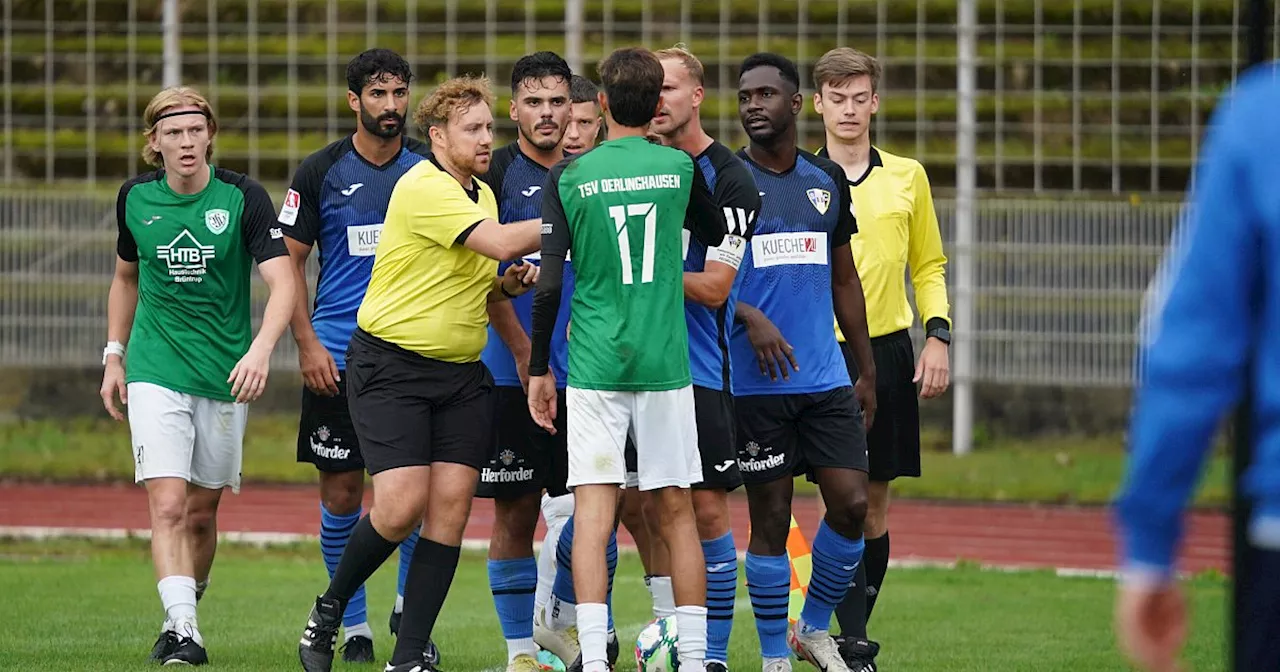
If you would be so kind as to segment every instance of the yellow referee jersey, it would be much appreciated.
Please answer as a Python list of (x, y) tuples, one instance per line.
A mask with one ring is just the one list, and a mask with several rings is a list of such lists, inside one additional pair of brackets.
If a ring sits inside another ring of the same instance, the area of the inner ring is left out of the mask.
[[(866, 174), (849, 182), (858, 231), (852, 238), (851, 247), (866, 299), (869, 334), (873, 338), (910, 328), (915, 318), (906, 291), (907, 272), (915, 291), (916, 305), (922, 324), (939, 317), (951, 325), (945, 278), (946, 259), (927, 175), (918, 161), (879, 150), (873, 146), (870, 152), (870, 164)], [(836, 329), (838, 340), (845, 341), (837, 323)], [(828, 157), (825, 146), (817, 154)]]
[(456, 242), (459, 235), (484, 219), (497, 219), (496, 197), (484, 182), (472, 179), (472, 189), (466, 189), (432, 159), (420, 162), (403, 175), (394, 187), (376, 251), (370, 282), (357, 316), (357, 325), (370, 335), (425, 356), (442, 361), (464, 363), (477, 361), (486, 343), (488, 322), (486, 303), (497, 273), (498, 263)]

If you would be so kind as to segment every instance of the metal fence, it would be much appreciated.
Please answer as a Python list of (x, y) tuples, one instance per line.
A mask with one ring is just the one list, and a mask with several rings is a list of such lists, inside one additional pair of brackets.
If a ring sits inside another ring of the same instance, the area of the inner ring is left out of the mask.
[[(972, 296), (975, 320), (960, 331), (975, 345), (975, 381), (1086, 386), (1125, 386), (1130, 382), (1137, 321), (1141, 300), (1180, 210), (1176, 205), (1016, 200), (979, 202), (976, 213), (974, 256), (977, 270)], [(106, 297), (114, 265), (115, 219), (113, 196), (65, 196), (36, 193), (0, 196), (0, 366), (39, 367), (97, 366), (105, 337)], [(954, 202), (942, 199), (936, 204), (949, 251), (954, 230)], [(296, 370), (296, 350), (287, 334), (275, 354), (275, 367)], [(253, 286), (255, 322), (265, 304), (265, 286), (258, 280)]]

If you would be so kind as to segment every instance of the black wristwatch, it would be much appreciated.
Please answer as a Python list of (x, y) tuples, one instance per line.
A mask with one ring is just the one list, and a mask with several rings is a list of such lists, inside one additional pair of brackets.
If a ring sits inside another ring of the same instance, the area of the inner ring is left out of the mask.
[(951, 338), (950, 325), (943, 319), (934, 317), (928, 320), (926, 326), (926, 338), (935, 338), (949, 346), (951, 343)]

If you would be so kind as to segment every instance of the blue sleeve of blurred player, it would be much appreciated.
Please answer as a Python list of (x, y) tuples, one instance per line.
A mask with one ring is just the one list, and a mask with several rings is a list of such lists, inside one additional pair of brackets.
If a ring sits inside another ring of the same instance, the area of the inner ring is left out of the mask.
[(1261, 150), (1248, 142), (1249, 128), (1268, 121), (1251, 117), (1243, 100), (1229, 102), (1225, 97), (1219, 105), (1219, 122), (1211, 127), (1184, 221), (1174, 235), (1164, 267), (1158, 272), (1148, 299), (1138, 355), (1139, 376), (1129, 434), (1130, 451), (1127, 475), (1116, 508), (1124, 567), (1130, 577), (1169, 579), (1183, 530), (1182, 514), (1196, 484), (1215, 433), (1225, 414), (1241, 398), (1255, 327), (1260, 257), (1254, 186), (1263, 178), (1250, 170)]

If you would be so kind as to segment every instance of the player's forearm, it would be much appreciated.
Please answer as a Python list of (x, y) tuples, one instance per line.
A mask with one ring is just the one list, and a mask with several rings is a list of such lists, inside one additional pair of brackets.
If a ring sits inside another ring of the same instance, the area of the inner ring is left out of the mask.
[(523, 326), (520, 322), (513, 305), (508, 301), (488, 303), (487, 310), (490, 323), (501, 339), (518, 361), (528, 359), (530, 353), (531, 341)]
[(538, 251), (541, 246), (541, 218), (504, 224), (502, 230), (507, 236), (507, 244), (508, 256), (504, 260), (517, 258)]
[(309, 305), (310, 305), (309, 288), (307, 283), (303, 266), (294, 264), (294, 281), (295, 293), (297, 297), (289, 324), (295, 340), (299, 345), (317, 340), (318, 338), (311, 321)]
[(859, 277), (854, 273), (851, 278), (838, 282), (832, 282), (833, 306), (837, 322), (847, 342), (851, 346), (860, 377), (875, 381), (876, 371), (870, 341), (864, 294)]
[(270, 260), (264, 264), (260, 264), (259, 268), (269, 290), (269, 297), (265, 307), (261, 325), (251, 347), (273, 350), (280, 337), (289, 326), (295, 313), (298, 301), (297, 282), (291, 269), (273, 269), (267, 272), (263, 267), (275, 260)]
[(945, 257), (941, 255), (912, 263), (911, 278), (915, 292), (916, 306), (922, 322), (926, 323), (931, 319), (944, 319), (950, 328), (949, 305), (945, 277)]
[(719, 309), (727, 300), (729, 291), (720, 285), (715, 278), (704, 272), (685, 272), (683, 276), (683, 285), (685, 298), (712, 309)]
[(529, 376), (540, 376), (546, 374), (549, 370), (551, 342), (560, 307), (562, 290), (564, 257), (563, 253), (557, 252), (549, 253), (543, 252), (541, 270), (535, 292), (532, 321), (532, 334), (530, 347), (529, 368)]
[(754, 322), (764, 317), (763, 313), (755, 307), (741, 301), (737, 301), (735, 308), (735, 322), (749, 328), (753, 325)]
[(108, 324), (107, 340), (127, 344), (135, 317), (138, 298), (138, 281), (136, 276), (130, 277), (117, 273), (114, 277), (109, 290), (107, 318)]

